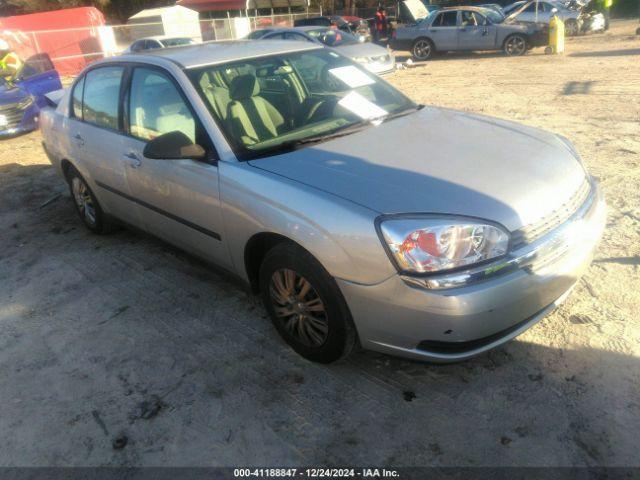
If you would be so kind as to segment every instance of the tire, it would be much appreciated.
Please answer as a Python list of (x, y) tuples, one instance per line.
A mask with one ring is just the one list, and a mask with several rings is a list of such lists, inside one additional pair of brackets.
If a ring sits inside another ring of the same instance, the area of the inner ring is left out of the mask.
[(108, 220), (95, 196), (86, 182), (79, 172), (72, 166), (70, 166), (66, 175), (74, 205), (79, 216), (82, 221), (87, 228), (94, 233), (99, 234), (104, 234), (109, 233), (112, 229), (112, 225)]
[(503, 49), (506, 55), (511, 56), (520, 56), (525, 54), (527, 50), (527, 40), (525, 36), (518, 34), (513, 34), (506, 38), (503, 45)]
[(411, 48), (412, 57), (418, 61), (424, 61), (432, 58), (435, 52), (435, 47), (433, 43), (430, 39), (422, 37), (415, 40)]
[(576, 36), (580, 33), (580, 28), (579, 30), (578, 23), (574, 20), (568, 20), (565, 24), (565, 31), (567, 36), (569, 37)]
[(292, 243), (280, 243), (267, 253), (261, 265), (259, 277), (261, 295), (265, 307), (275, 327), (281, 336), (291, 348), (306, 359), (320, 363), (330, 363), (346, 357), (350, 354), (357, 342), (356, 330), (345, 301), (335, 281), (315, 258), (303, 249)]

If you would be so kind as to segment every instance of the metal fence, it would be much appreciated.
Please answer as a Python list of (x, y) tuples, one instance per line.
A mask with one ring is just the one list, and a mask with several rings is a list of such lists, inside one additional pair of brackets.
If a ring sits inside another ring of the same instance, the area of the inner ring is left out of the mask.
[(293, 26), (295, 20), (321, 15), (321, 11), (294, 14), (278, 14), (263, 16), (250, 16), (202, 19), (196, 22), (176, 22), (166, 23), (158, 22), (48, 30), (28, 31), (6, 30), (0, 32), (0, 37), (8, 40), (12, 47), (21, 57), (26, 58), (41, 53), (47, 53), (62, 74), (75, 74), (94, 60), (120, 54), (135, 41), (144, 37), (157, 36), (187, 37), (199, 42), (231, 40), (245, 37), (253, 30), (275, 26), (280, 27)]

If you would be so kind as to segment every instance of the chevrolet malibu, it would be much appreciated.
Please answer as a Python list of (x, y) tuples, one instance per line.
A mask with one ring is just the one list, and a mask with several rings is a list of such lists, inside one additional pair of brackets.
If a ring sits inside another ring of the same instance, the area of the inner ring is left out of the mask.
[(604, 225), (604, 204), (598, 187), (569, 141), (555, 134), (493, 118), (417, 104), (356, 63), (327, 48), (308, 43), (271, 41), (209, 44), (160, 50), (96, 61), (82, 73), (56, 107), (42, 112), (43, 145), (53, 164), (68, 183), (79, 216), (89, 230), (102, 235), (117, 223), (134, 225), (237, 275), (260, 295), (278, 333), (297, 352), (311, 361), (331, 362), (347, 355), (354, 346), (437, 363), (463, 360), (507, 342), (536, 323), (564, 299), (588, 264)]

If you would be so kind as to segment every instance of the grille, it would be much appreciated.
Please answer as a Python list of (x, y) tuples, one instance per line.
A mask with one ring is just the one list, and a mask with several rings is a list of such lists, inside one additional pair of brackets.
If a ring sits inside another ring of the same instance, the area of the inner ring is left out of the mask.
[(564, 204), (547, 216), (538, 221), (528, 225), (512, 233), (512, 244), (514, 249), (533, 242), (559, 226), (568, 220), (578, 209), (585, 201), (589, 195), (591, 190), (591, 185), (586, 177), (582, 184), (571, 198)]
[(11, 104), (9, 105), (0, 106), (0, 114), (6, 117), (7, 121), (7, 125), (0, 125), (0, 130), (7, 130), (15, 128), (21, 123), (24, 113), (24, 111), (18, 108), (18, 104)]

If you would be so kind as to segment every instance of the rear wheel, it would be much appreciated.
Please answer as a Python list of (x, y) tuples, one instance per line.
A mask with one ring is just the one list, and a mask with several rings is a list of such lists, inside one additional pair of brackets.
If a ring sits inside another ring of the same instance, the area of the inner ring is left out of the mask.
[(266, 254), (260, 269), (260, 286), (263, 303), (281, 337), (300, 355), (310, 360), (322, 363), (329, 363), (347, 356), (352, 350), (356, 342), (356, 332), (345, 301), (334, 280), (308, 252), (293, 244), (285, 243), (278, 245)]
[(419, 61), (427, 60), (433, 56), (435, 48), (433, 44), (430, 39), (424, 38), (418, 38), (414, 43), (412, 47), (411, 51), (413, 58)]
[(95, 233), (101, 234), (110, 232), (112, 228), (95, 196), (82, 176), (72, 165), (67, 172), (67, 179), (76, 210), (80, 218), (88, 229)]
[(509, 56), (520, 56), (527, 52), (527, 42), (525, 37), (519, 34), (515, 34), (510, 36), (505, 40), (503, 48), (505, 53)]

